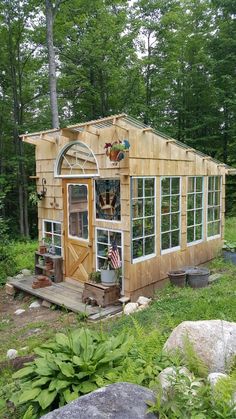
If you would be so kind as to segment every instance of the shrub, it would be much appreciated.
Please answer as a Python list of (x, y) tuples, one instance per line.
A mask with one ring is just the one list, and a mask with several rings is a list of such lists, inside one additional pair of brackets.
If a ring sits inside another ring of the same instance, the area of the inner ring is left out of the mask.
[(39, 356), (34, 361), (26, 364), (27, 366), (17, 372), (13, 375), (13, 379), (19, 379), (20, 391), (12, 397), (12, 401), (17, 405), (25, 405), (29, 408), (28, 404), (32, 405), (36, 414), (43, 414), (51, 410), (59, 407), (82, 395), (90, 392), (111, 382), (108, 374), (111, 370), (119, 376), (122, 369), (123, 362), (129, 351), (133, 341), (131, 337), (127, 337), (124, 333), (116, 337), (111, 337), (104, 339), (103, 335), (97, 333), (84, 328), (79, 330), (74, 330), (67, 335), (60, 333), (56, 334), (54, 342), (43, 344), (40, 348), (35, 349), (35, 353)]

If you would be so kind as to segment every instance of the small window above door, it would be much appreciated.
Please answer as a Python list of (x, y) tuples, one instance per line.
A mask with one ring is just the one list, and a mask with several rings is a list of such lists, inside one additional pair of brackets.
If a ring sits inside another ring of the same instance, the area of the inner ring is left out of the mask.
[(79, 177), (86, 178), (97, 176), (99, 175), (98, 164), (95, 156), (91, 149), (85, 144), (79, 141), (73, 141), (64, 146), (60, 152), (57, 158), (55, 165), (55, 177), (71, 178), (75, 177), (77, 178)]
[(120, 221), (121, 219), (120, 191), (120, 180), (116, 179), (95, 179), (96, 203), (96, 218), (98, 219), (114, 221)]

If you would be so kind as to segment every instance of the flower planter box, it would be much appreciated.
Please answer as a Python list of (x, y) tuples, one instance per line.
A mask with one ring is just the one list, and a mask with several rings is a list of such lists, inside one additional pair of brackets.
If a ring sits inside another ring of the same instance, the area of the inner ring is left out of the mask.
[(100, 307), (105, 307), (116, 302), (117, 302), (120, 297), (120, 289), (118, 285), (109, 286), (107, 287), (101, 284), (97, 284), (88, 282), (85, 282), (84, 287), (84, 289), (82, 297), (82, 301), (83, 303), (87, 303), (90, 301), (95, 301), (97, 305), (102, 306)]

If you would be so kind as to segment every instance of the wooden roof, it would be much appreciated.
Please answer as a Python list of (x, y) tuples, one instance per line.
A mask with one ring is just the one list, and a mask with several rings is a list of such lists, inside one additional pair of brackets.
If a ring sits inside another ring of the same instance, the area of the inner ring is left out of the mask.
[[(62, 130), (67, 131), (79, 133), (79, 132), (88, 131), (92, 134), (99, 135), (99, 130), (108, 128), (112, 126), (116, 126), (119, 120), (123, 120), (126, 124), (136, 128), (145, 132), (150, 131), (166, 140), (169, 143), (174, 143), (178, 146), (186, 150), (186, 152), (191, 152), (195, 153), (200, 156), (204, 159), (207, 159), (218, 165), (222, 165), (226, 170), (228, 174), (236, 175), (236, 168), (231, 167), (191, 147), (191, 148), (187, 145), (161, 132), (124, 113), (121, 114), (113, 115), (107, 117), (94, 120), (72, 125), (69, 125), (63, 128), (53, 129), (32, 133), (28, 134), (28, 133), (21, 135), (22, 140), (28, 143), (35, 144), (35, 140), (43, 140), (51, 142), (56, 142), (55, 138), (55, 134), (60, 134)], [(119, 128), (124, 129), (122, 126), (118, 125)]]

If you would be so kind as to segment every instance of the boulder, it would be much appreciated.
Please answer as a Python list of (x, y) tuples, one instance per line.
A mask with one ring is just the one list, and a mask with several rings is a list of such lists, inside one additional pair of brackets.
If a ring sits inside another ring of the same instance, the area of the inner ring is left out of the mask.
[(174, 329), (166, 342), (164, 346), (164, 352), (169, 353), (179, 351), (184, 355), (186, 344), (186, 338), (190, 342), (196, 354), (206, 367), (209, 373), (212, 372), (220, 372), (225, 373), (228, 369), (236, 353), (236, 323), (219, 320), (205, 320), (203, 321), (187, 321), (183, 322)]
[(147, 413), (148, 406), (145, 402), (150, 401), (155, 402), (155, 397), (153, 391), (137, 385), (123, 382), (124, 383), (115, 383), (99, 389), (75, 400), (63, 407), (55, 410), (45, 415), (41, 419), (90, 419), (155, 419), (158, 417), (152, 413)]
[(126, 304), (124, 308), (124, 314), (128, 315), (134, 313), (136, 310), (137, 312), (138, 307), (139, 307), (138, 303), (130, 302)]
[(212, 390), (213, 390), (218, 381), (223, 378), (227, 378), (229, 376), (223, 373), (215, 372), (214, 373), (210, 373), (207, 378), (207, 379), (209, 382)]

